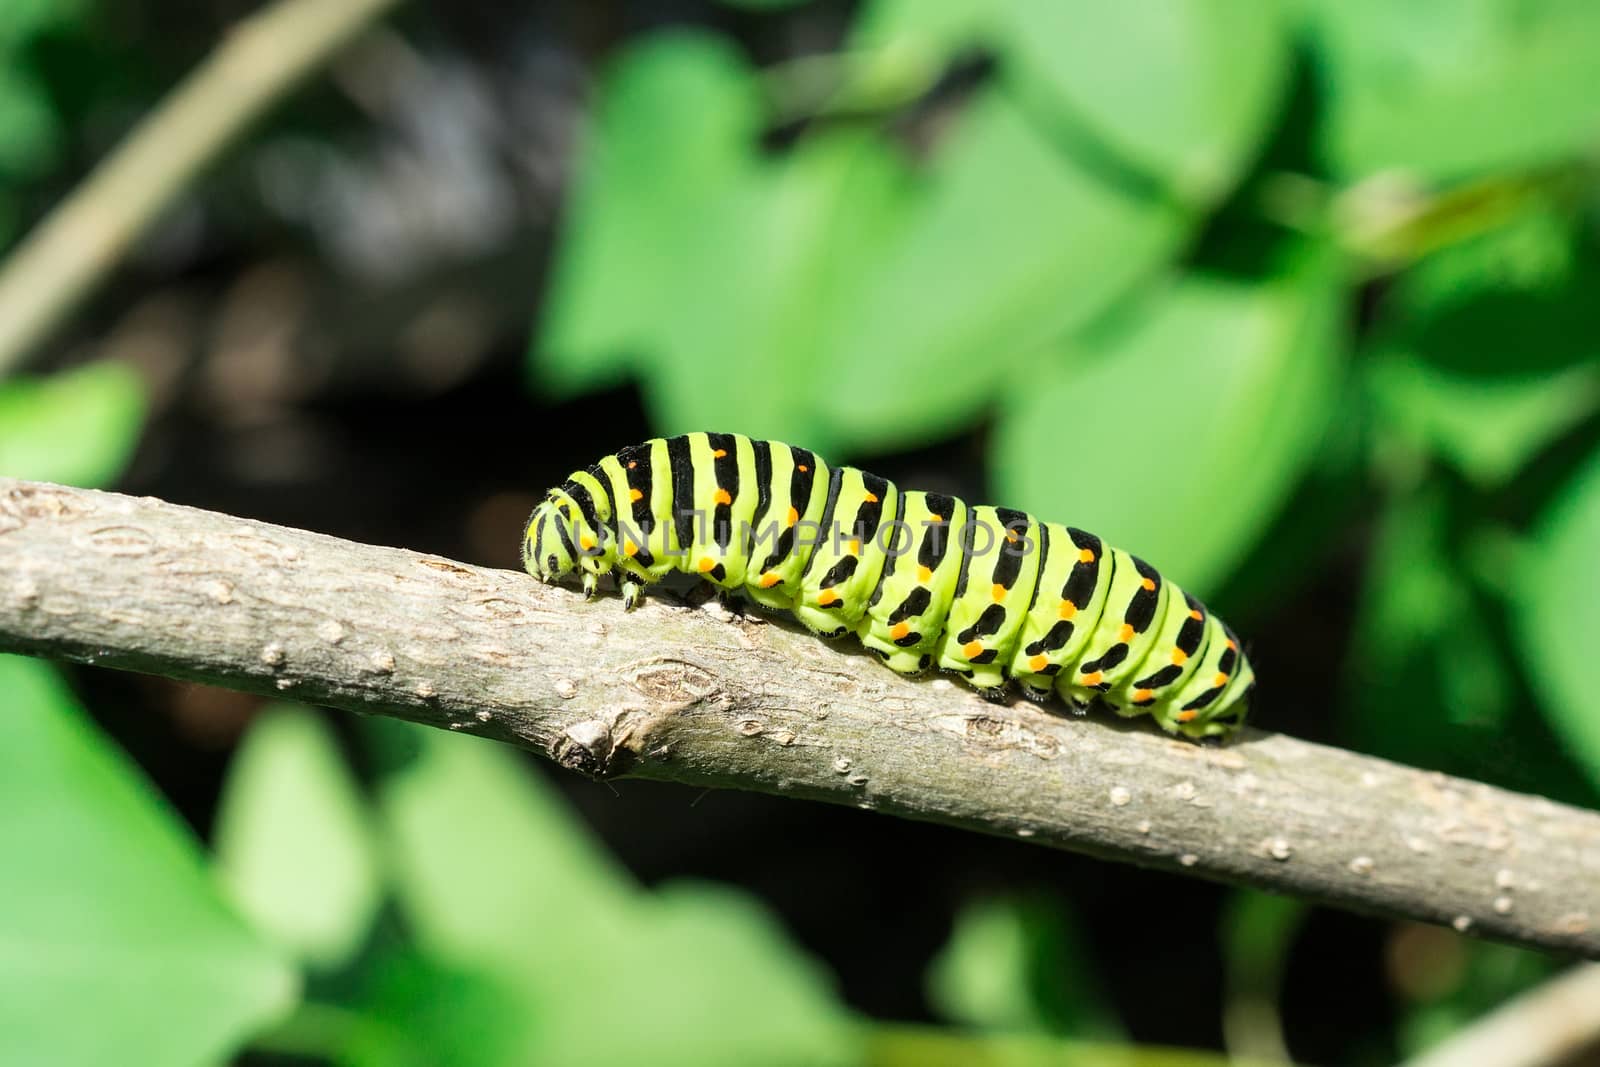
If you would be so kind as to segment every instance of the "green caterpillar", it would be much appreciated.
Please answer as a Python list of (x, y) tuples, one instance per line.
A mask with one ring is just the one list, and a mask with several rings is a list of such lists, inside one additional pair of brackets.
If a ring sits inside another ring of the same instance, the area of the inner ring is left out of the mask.
[(638, 604), (644, 588), (674, 570), (695, 574), (773, 609), (786, 610), (824, 638), (851, 633), (896, 671), (909, 674), (935, 667), (961, 675), (984, 695), (998, 698), (1012, 678), (1035, 700), (1057, 693), (1077, 711), (1098, 701), (1126, 717), (1149, 713), (1166, 731), (1196, 737), (1227, 736), (1243, 721), (1255, 677), (1232, 632), (1198, 601), (1143, 562), (1087, 533), (1004, 508), (973, 506), (949, 495), (900, 490), (887, 480), (852, 467), (831, 467), (808, 450), (734, 434), (695, 433), (633, 445), (578, 473), (547, 494), (528, 521), (522, 546), (525, 569), (548, 582), (580, 569), (586, 595), (594, 596), (601, 575), (617, 570), (626, 609)]

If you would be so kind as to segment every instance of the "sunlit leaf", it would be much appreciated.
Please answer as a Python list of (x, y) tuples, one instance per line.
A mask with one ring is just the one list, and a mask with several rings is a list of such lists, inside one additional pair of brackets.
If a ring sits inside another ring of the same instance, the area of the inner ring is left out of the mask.
[(533, 354), (536, 376), (541, 386), (563, 394), (618, 380), (641, 360), (670, 358), (659, 336), (675, 327), (681, 301), (708, 277), (686, 260), (723, 251), (705, 248), (704, 231), (723, 224), (726, 198), (748, 180), (756, 165), (755, 141), (762, 121), (760, 100), (753, 74), (729, 43), (708, 35), (659, 34), (623, 54), (605, 79), (574, 182), (574, 200), (564, 222), (546, 314)]
[[(451, 965), (481, 970), (526, 997), (529, 1022), (515, 1044), (527, 1062), (607, 1064), (826, 1064), (851, 1062), (856, 1037), (853, 1024), (835, 1003), (819, 970), (792, 946), (754, 903), (728, 890), (683, 887), (645, 894), (601, 852), (545, 784), (529, 775), (508, 751), (485, 742), (421, 730), (419, 756), (384, 785), (380, 798), (391, 829), (403, 911), (429, 954)], [(627, 1026), (616, 1025), (618, 1007), (626, 1006)]]
[(1307, 0), (1312, 44), (1327, 103), (1326, 119), (1319, 132), (1324, 154), (1339, 172), (1353, 178), (1390, 168), (1405, 168), (1431, 179), (1455, 178), (1499, 168), (1530, 168), (1586, 152), (1600, 136), (1600, 112), (1589, 105), (1596, 55), (1600, 55), (1600, 7), (1586, 0), (1411, 0)]
[(1338, 395), (1342, 358), (1336, 311), (1341, 272), (1311, 255), (1296, 270), (1258, 284), (1193, 274), (1123, 316), (1080, 335), (1058, 357), (1013, 377), (1026, 384), (1011, 396), (997, 427), (991, 467), (997, 498), (1043, 516), (1089, 529), (1158, 564), (1169, 576), (1204, 596), (1242, 560), (1316, 454)]
[(217, 1063), (294, 1003), (297, 979), (288, 966), (226, 907), (189, 834), (154, 793), (96, 731), (45, 663), (0, 656), (0, 855), (6, 858), (0, 893), (0, 1054), (10, 1063), (95, 1067), (108, 1063), (198, 1065)]
[(1009, 68), (1063, 136), (1086, 152), (1102, 152), (1193, 201), (1204, 202), (1226, 192), (1259, 147), (1285, 87), (1289, 64), (1289, 26), (1280, 3), (1260, 0), (1177, 0), (1152, 8), (1111, 0), (1065, 3), (1054, 0), (1004, 0), (1008, 29), (1001, 46)]
[(1600, 655), (1600, 550), (1600, 452), (1595, 452), (1542, 518), (1531, 544), (1514, 606), (1523, 655), (1547, 719), (1596, 783), (1600, 785)]
[(235, 756), (220, 803), (215, 833), (216, 862), (221, 879), (239, 908), (262, 931), (310, 963), (329, 968), (347, 960), (365, 936), (381, 899), (381, 878), (374, 840), (362, 799), (327, 727), (307, 709), (281, 706), (259, 717)]
[(1122, 1037), (1122, 1027), (1098, 990), (1096, 968), (1071, 923), (1065, 902), (1042, 897), (980, 901), (963, 908), (948, 941), (930, 965), (927, 978), (929, 1000), (941, 1016), (953, 1022), (988, 1030), (1043, 1032), (1082, 1038), (1113, 1039)]
[(976, 1033), (921, 1026), (879, 1024), (869, 1030), (865, 1067), (1229, 1067), (1249, 1067), (1249, 1061), (1238, 1061), (1212, 1051), (1070, 1040), (1034, 1035)]
[(43, 378), (21, 378), (0, 382), (0, 475), (94, 487), (109, 484), (123, 468), (137, 443), (145, 412), (143, 389), (137, 374), (120, 363), (99, 362)]
[(820, 357), (820, 383), (848, 382), (849, 388), (829, 388), (827, 412), (859, 446), (883, 448), (911, 443), (973, 417), (990, 404), (1004, 384), (1014, 378), (1023, 356), (1105, 308), (1174, 251), (1188, 224), (1180, 212), (1117, 186), (1050, 143), (1003, 93), (992, 92), (975, 99), (942, 144), (901, 233), (887, 244), (871, 278), (841, 316), (834, 346)]

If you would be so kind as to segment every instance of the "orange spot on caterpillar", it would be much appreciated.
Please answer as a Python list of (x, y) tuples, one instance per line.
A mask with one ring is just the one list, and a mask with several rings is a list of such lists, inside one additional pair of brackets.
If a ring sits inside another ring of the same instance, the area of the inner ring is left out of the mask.
[(894, 625), (889, 632), (892, 639), (897, 640), (901, 639), (908, 635), (910, 631), (910, 625), (906, 622), (902, 621)]
[(1187, 723), (1197, 718), (1199, 714), (1198, 710), (1190, 709), (1188, 710), (1182, 710), (1176, 713), (1175, 718), (1179, 723)]
[(1100, 684), (1103, 679), (1103, 672), (1095, 671), (1082, 676), (1081, 683), (1085, 686), (1095, 686)]
[(864, 501), (867, 503), (878, 503), (881, 499), (874, 493), (867, 491), (864, 496)]
[(969, 660), (974, 659), (984, 651), (984, 647), (981, 641), (973, 640), (964, 645), (962, 649), (963, 655)]
[(1069, 620), (1073, 618), (1077, 611), (1077, 606), (1072, 600), (1063, 600), (1060, 605), (1058, 612), (1060, 619), (1065, 620)]
[(1119, 640), (1124, 643), (1130, 642), (1134, 634), (1134, 629), (1132, 625), (1126, 623), (1120, 628), (1119, 635)]
[(926, 566), (919, 566), (918, 571), (918, 578), (919, 582), (924, 583), (930, 582), (933, 575), (932, 569)]
[(1093, 563), (1096, 557), (1094, 553), (1091, 549), (1085, 548), (1080, 551), (1079, 556), (1080, 562), (1086, 564)]
[(1019, 539), (1019, 535), (1017, 531), (1008, 527), (1006, 530), (1006, 538), (1009, 543), (1016, 543)]
[(1028, 664), (1030, 670), (1035, 673), (1043, 672), (1050, 663), (1047, 656), (1041, 654), (1033, 656), (1029, 659)]
[(1213, 686), (1218, 687), (1225, 685), (1229, 678), (1228, 674), (1224, 672), (1218, 672), (1213, 679)]
[(1156, 587), (1153, 579), (1149, 578), (1144, 578), (1141, 584), (1143, 589), (1148, 592), (1154, 591)]
[(727, 450), (719, 448), (712, 451), (713, 458), (719, 459), (727, 457)]
[(809, 471), (808, 465), (804, 464), (798, 464), (797, 468), (802, 474)]
[(792, 506), (788, 509), (786, 517), (787, 521), (786, 525), (791, 526), (795, 525), (798, 521), (799, 515), (798, 511)]
[(638, 465), (637, 461), (629, 461), (627, 465), (627, 469), (631, 470), (636, 469)]
[(762, 574), (758, 582), (759, 587), (765, 589), (770, 588), (782, 581), (778, 574), (771, 572), (767, 572)]
[(1134, 702), (1141, 702), (1149, 700), (1154, 696), (1153, 690), (1145, 688), (1135, 690), (1132, 695)]
[(591, 535), (586, 533), (579, 536), (579, 541), (580, 547), (586, 551), (593, 550), (596, 546), (595, 538)]
[(1192, 620), (1201, 621), (1203, 618), (1202, 612), (1197, 609), (1193, 609), (1189, 612), (1189, 616)]
[(819, 606), (827, 607), (839, 601), (839, 594), (829, 587), (820, 591), (817, 597), (817, 602)]
[(1185, 665), (1188, 655), (1181, 647), (1174, 647), (1171, 656), (1172, 664), (1179, 666)]
[(852, 539), (848, 544), (848, 554), (854, 556), (859, 555), (860, 551), (860, 541), (857, 539)]
[(727, 505), (731, 504), (731, 498), (726, 489), (720, 487), (715, 490), (713, 497), (714, 504), (721, 505)]
[(1236, 642), (1231, 639), (1227, 641), (1227, 646), (1229, 650), (1237, 652), (1238, 648)]
[(706, 573), (714, 570), (717, 565), (716, 561), (712, 558), (708, 556), (700, 559), (697, 564), (697, 570), (702, 573)]
[(929, 514), (928, 522), (935, 525), (940, 524), (946, 521), (945, 516), (938, 514)]
[(629, 498), (631, 502), (639, 502), (643, 497), (642, 491), (636, 488), (629, 489)]
[(630, 558), (638, 554), (639, 546), (630, 540), (625, 540), (623, 546), (623, 555)]
[(991, 594), (994, 601), (999, 602), (1003, 601), (1007, 592), (1007, 588), (1002, 584), (998, 583), (994, 583), (991, 588)]

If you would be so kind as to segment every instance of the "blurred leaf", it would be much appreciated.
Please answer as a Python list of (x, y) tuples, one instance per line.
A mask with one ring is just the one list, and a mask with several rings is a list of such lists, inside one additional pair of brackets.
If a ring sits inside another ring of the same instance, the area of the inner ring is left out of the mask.
[(1309, 905), (1297, 899), (1248, 890), (1234, 890), (1220, 926), (1225, 968), (1224, 1034), (1227, 1049), (1234, 1058), (1286, 1063), (1292, 1062), (1284, 1038), (1280, 1008), (1284, 973), (1295, 939), (1309, 911)]
[(48, 30), (73, 24), (81, 20), (88, 6), (85, 0), (5, 0), (5, 18), (0, 18), (0, 51), (16, 49)]
[(124, 467), (136, 445), (145, 412), (143, 387), (136, 373), (120, 363), (98, 362), (43, 378), (21, 378), (0, 382), (0, 475), (92, 487), (109, 484)]
[(449, 967), (439, 960), (409, 952), (389, 952), (374, 961), (357, 999), (362, 1014), (333, 1041), (321, 1040), (311, 1046), (335, 1052), (336, 1063), (350, 1067), (492, 1067), (529, 1062), (522, 1058), (524, 1036), (539, 1023), (528, 1017), (529, 1004), (509, 982), (474, 971)]
[(0, 174), (11, 176), (31, 176), (51, 160), (57, 148), (57, 120), (44, 87), (26, 72), (11, 66), (0, 65)]
[(1250, 1067), (1250, 1061), (1235, 1060), (1211, 1051), (1076, 1041), (1033, 1035), (974, 1034), (926, 1027), (880, 1024), (870, 1028), (865, 1067), (1227, 1067)]
[(321, 719), (307, 709), (281, 705), (259, 715), (232, 762), (216, 816), (215, 860), (220, 878), (242, 913), (265, 933), (309, 963), (327, 970), (347, 961), (365, 938), (382, 896), (378, 856), (364, 803), (332, 736)]
[(759, 108), (752, 75), (718, 43), (675, 36), (642, 47), (619, 66), (604, 95), (598, 134), (564, 240), (537, 362), (544, 385), (565, 392), (639, 373), (655, 425), (666, 432), (713, 427), (799, 441), (821, 449), (899, 444), (977, 414), (1004, 378), (1004, 355), (1031, 348), (1097, 311), (1173, 252), (1190, 221), (1181, 212), (1115, 186), (1047, 144), (1003, 95), (986, 91), (967, 108), (923, 172), (917, 174), (885, 136), (871, 130), (825, 127), (808, 132), (787, 152), (757, 156)]
[(480, 969), (525, 997), (527, 1010), (503, 1024), (521, 1027), (512, 1043), (525, 1062), (608, 1064), (824, 1064), (849, 1062), (855, 1050), (855, 1026), (833, 1001), (824, 977), (749, 900), (726, 890), (678, 887), (645, 895), (593, 845), (542, 781), (529, 776), (508, 752), (490, 743), (421, 730), (419, 757), (383, 785), (382, 806), (392, 829), (401, 905), (428, 953), (449, 966)]
[(1190, 221), (1175, 209), (1103, 181), (1091, 170), (1050, 145), (1004, 94), (989, 90), (972, 102), (942, 143), (898, 238), (885, 243), (881, 257), (841, 319), (833, 344), (818, 354), (817, 403), (856, 447), (886, 448), (915, 442), (978, 415), (1015, 374), (1020, 358), (1099, 312), (1174, 252)]
[(93, 728), (51, 669), (39, 661), (0, 656), (0, 801), (0, 852), (7, 870), (0, 882), (0, 1032), (7, 1062), (65, 1067), (114, 1063), (197, 1065), (217, 1062), (294, 1003), (295, 973), (226, 908), (190, 837), (150, 788)]
[[(1407, 1056), (1415, 1056), (1452, 1035), (1457, 1031), (1553, 975), (1560, 962), (1544, 953), (1464, 939), (1437, 928), (1428, 928), (1415, 937), (1395, 937), (1388, 953), (1392, 981), (1396, 967), (1411, 969), (1410, 985), (1422, 986), (1442, 982), (1444, 987), (1403, 1006), (1397, 1029), (1399, 1044)], [(1440, 952), (1442, 939), (1453, 939), (1454, 952)], [(1442, 965), (1448, 972), (1430, 977), (1426, 971)]]
[(1165, 573), (1202, 595), (1217, 587), (1275, 516), (1320, 447), (1339, 392), (1342, 357), (1338, 317), (1342, 278), (1337, 268), (1317, 256), (1307, 256), (1300, 266), (1258, 285), (1193, 274), (1136, 307), (1075, 337), (1061, 358), (1044, 367), (1013, 371), (1023, 384), (999, 417), (991, 462), (997, 499), (1095, 532), (1147, 559), (1158, 560)]
[(692, 262), (702, 254), (704, 230), (720, 222), (726, 199), (747, 179), (756, 165), (755, 144), (762, 120), (759, 90), (749, 68), (729, 43), (709, 35), (655, 34), (623, 54), (606, 75), (598, 95), (598, 113), (588, 132), (557, 254), (544, 323), (532, 354), (539, 384), (561, 396), (618, 380), (643, 357), (663, 358), (658, 335), (678, 320), (680, 300), (704, 279)]
[(1600, 310), (1591, 297), (1600, 275), (1592, 249), (1574, 247), (1571, 221), (1534, 210), (1507, 227), (1429, 256), (1403, 275), (1383, 305), (1366, 380), (1384, 428), (1417, 452), (1437, 452), (1478, 485), (1495, 486), (1513, 477), (1537, 452), (1600, 407)]
[(1397, 494), (1385, 507), (1363, 587), (1346, 677), (1355, 727), (1354, 741), (1363, 750), (1434, 769), (1483, 773), (1473, 750), (1478, 735), (1496, 737), (1513, 709), (1514, 688), (1509, 665), (1482, 603), (1463, 568), (1452, 540), (1458, 520), (1438, 487)]
[(1063, 4), (1056, 0), (1006, 0), (1007, 32), (1002, 47), (1023, 88), (1050, 109), (1056, 127), (1171, 188), (1187, 202), (1203, 204), (1225, 194), (1258, 150), (1285, 89), (1289, 64), (1289, 27), (1280, 3), (1257, 0), (1180, 0), (1162, 5), (1157, 14), (1144, 5), (1105, 0)]
[(1590, 104), (1596, 56), (1600, 54), (1600, 7), (1586, 0), (1431, 0), (1303, 0), (1328, 106), (1321, 147), (1335, 170), (1352, 179), (1390, 168), (1407, 168), (1430, 180), (1445, 180), (1501, 168), (1529, 168), (1584, 153), (1600, 139), (1600, 111)]
[(904, 164), (877, 136), (855, 131), (830, 131), (806, 138), (781, 160), (765, 162), (725, 204), (723, 213), (697, 240), (717, 254), (693, 289), (682, 295), (663, 347), (673, 358), (654, 361), (643, 374), (654, 426), (668, 434), (711, 427), (800, 442), (827, 452), (854, 428), (833, 410), (845, 399), (817, 363), (837, 345), (832, 334), (838, 309), (854, 299), (875, 269), (879, 250), (892, 236), (910, 204), (905, 195), (910, 177)]
[(1032, 898), (982, 901), (966, 906), (958, 915), (950, 938), (929, 966), (927, 980), (929, 1001), (941, 1016), (951, 1021), (987, 1030), (1027, 1031), (1112, 1040), (1124, 1036), (1114, 1012), (1100, 995), (1094, 966), (1071, 923), (1063, 901)]
[(1522, 654), (1548, 720), (1595, 782), (1600, 785), (1600, 656), (1600, 541), (1600, 451), (1596, 451), (1542, 518), (1526, 554), (1519, 594), (1512, 603)]
[(1391, 429), (1418, 443), (1427, 442), (1470, 479), (1483, 486), (1499, 485), (1514, 476), (1535, 453), (1600, 407), (1600, 365), (1576, 366), (1548, 375), (1509, 374), (1493, 378), (1459, 376), (1407, 355), (1392, 352), (1369, 365), (1368, 380), (1378, 409)]

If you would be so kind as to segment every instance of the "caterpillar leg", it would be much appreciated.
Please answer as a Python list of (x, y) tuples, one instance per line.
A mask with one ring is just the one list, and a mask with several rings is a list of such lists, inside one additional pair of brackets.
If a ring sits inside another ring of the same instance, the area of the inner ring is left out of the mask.
[(644, 585), (639, 579), (629, 576), (622, 580), (621, 588), (624, 611), (631, 611), (642, 601)]
[(599, 580), (597, 573), (585, 570), (582, 574), (582, 584), (583, 594), (586, 600), (593, 600), (598, 596)]

